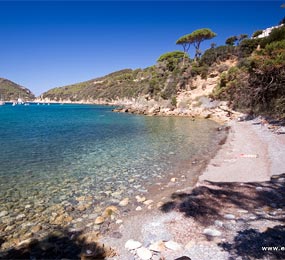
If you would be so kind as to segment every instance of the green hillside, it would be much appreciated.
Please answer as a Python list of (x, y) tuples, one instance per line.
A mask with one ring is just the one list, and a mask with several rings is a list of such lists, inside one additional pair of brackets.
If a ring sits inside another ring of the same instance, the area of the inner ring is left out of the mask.
[(120, 98), (131, 98), (143, 95), (148, 95), (152, 96), (163, 95), (167, 98), (170, 97), (166, 92), (170, 85), (174, 86), (173, 82), (176, 83), (178, 79), (173, 72), (168, 69), (163, 63), (143, 69), (135, 69), (137, 70), (126, 69), (115, 72), (102, 77), (79, 83), (67, 86), (52, 89), (42, 94), (42, 98), (48, 98), (57, 101), (61, 100), (80, 101), (94, 100), (103, 99), (108, 101)]
[(0, 98), (3, 100), (7, 101), (16, 100), (19, 98), (23, 99), (24, 100), (33, 100), (35, 97), (33, 93), (28, 89), (13, 82), (9, 80), (2, 78), (0, 78)]
[[(155, 65), (147, 68), (134, 70), (128, 69), (118, 71), (105, 76), (76, 84), (52, 89), (44, 93), (41, 97), (56, 101), (68, 101), (95, 102), (99, 100), (107, 102), (124, 98), (132, 99), (143, 96), (146, 100), (153, 99), (157, 101), (162, 99), (171, 101), (171, 105), (175, 106), (178, 95), (184, 91), (193, 91), (196, 86), (192, 84), (199, 76), (203, 79), (219, 76), (219, 80), (209, 98), (228, 101), (229, 107), (246, 113), (285, 117), (285, 94), (284, 90), (285, 74), (285, 25), (280, 25), (253, 33), (253, 38), (243, 34), (229, 37), (221, 47), (214, 44), (203, 53), (197, 47), (195, 56), (192, 60), (185, 51), (195, 40), (208, 39), (214, 35), (207, 36), (209, 29), (194, 31), (206, 36), (196, 37), (194, 33), (183, 36), (177, 41), (177, 45), (182, 45), (185, 52), (179, 51), (168, 52), (159, 57)], [(232, 67), (220, 68), (221, 63), (234, 59), (238, 63)], [(263, 32), (270, 30), (269, 36), (262, 36)]]

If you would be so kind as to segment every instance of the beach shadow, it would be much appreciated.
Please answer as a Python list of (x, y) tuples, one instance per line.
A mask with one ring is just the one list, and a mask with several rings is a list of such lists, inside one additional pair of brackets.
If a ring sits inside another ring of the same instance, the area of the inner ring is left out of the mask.
[(0, 259), (79, 259), (83, 260), (92, 259), (104, 259), (107, 257), (115, 255), (114, 251), (110, 248), (100, 245), (95, 242), (87, 242), (85, 238), (83, 237), (81, 232), (69, 232), (66, 228), (58, 227), (48, 235), (40, 240), (36, 239), (32, 239), (28, 242), (20, 246), (4, 251), (0, 252)]
[(223, 218), (227, 210), (233, 208), (241, 210), (245, 210), (255, 215), (257, 219), (266, 219), (276, 221), (285, 221), (284, 215), (272, 216), (268, 214), (260, 214), (255, 210), (266, 207), (271, 208), (281, 208), (285, 207), (285, 173), (277, 176), (273, 176), (271, 180), (267, 182), (237, 183), (220, 183), (205, 181), (202, 186), (195, 187), (190, 193), (175, 193), (171, 195), (171, 200), (163, 204), (159, 209), (163, 212), (178, 211), (182, 213), (187, 217), (191, 217), (196, 221), (205, 226), (212, 224), (215, 220)]
[(238, 232), (234, 239), (233, 243), (226, 242), (218, 244), (221, 247), (226, 251), (230, 253), (230, 255), (237, 258), (238, 256), (244, 259), (264, 259), (265, 256), (267, 260), (268, 259), (284, 259), (285, 255), (285, 247), (284, 249), (285, 241), (285, 226), (277, 225), (272, 228), (268, 228), (265, 232), (259, 232), (254, 229), (249, 229), (242, 231)]

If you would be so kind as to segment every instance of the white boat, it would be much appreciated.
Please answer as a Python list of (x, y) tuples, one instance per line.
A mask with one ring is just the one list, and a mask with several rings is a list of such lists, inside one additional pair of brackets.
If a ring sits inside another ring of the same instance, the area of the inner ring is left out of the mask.
[(23, 100), (20, 98), (18, 98), (17, 103), (18, 104), (22, 105), (25, 104)]

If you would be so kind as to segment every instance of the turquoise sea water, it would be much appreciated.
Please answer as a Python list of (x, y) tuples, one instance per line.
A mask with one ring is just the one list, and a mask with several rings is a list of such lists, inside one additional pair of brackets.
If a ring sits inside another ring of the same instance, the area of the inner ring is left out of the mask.
[[(166, 117), (150, 117), (133, 115), (111, 112), (112, 107), (89, 105), (70, 105), (64, 104), (38, 105), (34, 104), (29, 106), (17, 105), (18, 106), (5, 105), (0, 107), (0, 210), (3, 216), (0, 220), (0, 225), (11, 225), (16, 230), (18, 226), (12, 220), (19, 220), (21, 225), (30, 221), (32, 224), (44, 222), (48, 223), (53, 207), (59, 205), (63, 209), (74, 205), (75, 209), (71, 214), (76, 219), (76, 207), (82, 202), (76, 198), (83, 196), (89, 196), (88, 207), (80, 211), (77, 216), (91, 214), (95, 207), (103, 207), (109, 204), (116, 204), (123, 198), (145, 193), (148, 186), (163, 179), (168, 178), (170, 174), (179, 170), (181, 174), (191, 174), (189, 167), (182, 167), (189, 165), (194, 158), (198, 158), (215, 149), (215, 142), (217, 124), (208, 120), (200, 120), (192, 121), (188, 118)], [(41, 218), (36, 218), (34, 214), (40, 214)]]

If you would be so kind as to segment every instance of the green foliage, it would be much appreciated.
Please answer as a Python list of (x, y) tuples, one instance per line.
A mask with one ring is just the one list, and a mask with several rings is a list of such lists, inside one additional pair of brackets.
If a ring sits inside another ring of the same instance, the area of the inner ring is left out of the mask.
[(168, 70), (170, 71), (174, 71), (176, 69), (180, 62), (184, 60), (185, 58), (189, 60), (188, 55), (181, 51), (175, 51), (171, 52), (168, 52), (162, 55), (158, 58), (157, 62), (165, 62)]
[(210, 39), (214, 38), (217, 34), (212, 31), (210, 30), (212, 29), (205, 28), (201, 28), (203, 29), (198, 29), (194, 31), (190, 34), (192, 36), (189, 38), (192, 38), (194, 42), (201, 42), (201, 41)]
[(15, 100), (16, 100), (19, 98), (23, 99), (24, 100), (33, 100), (35, 97), (32, 92), (28, 89), (21, 86), (9, 80), (2, 78), (0, 78), (0, 98), (6, 101)]
[(264, 37), (260, 43), (260, 44), (263, 49), (266, 45), (276, 41), (280, 41), (285, 40), (285, 26), (282, 26), (278, 28), (274, 28), (271, 32), (268, 37)]
[(273, 116), (278, 117), (285, 117), (285, 90), (284, 86), (285, 80), (285, 41), (273, 41), (266, 45), (264, 49), (253, 52), (251, 56), (246, 58), (241, 59), (237, 67), (232, 68), (226, 73), (222, 73), (219, 86), (216, 87), (213, 93), (213, 97), (229, 101), (229, 104), (235, 109), (245, 110), (253, 113)]
[(172, 60), (172, 59), (180, 61), (178, 60), (181, 60), (184, 56), (184, 52), (180, 51), (174, 51), (172, 52), (168, 52), (160, 56), (157, 61), (160, 62)]
[(283, 24), (284, 26), (285, 22), (285, 17), (283, 17), (283, 18), (279, 23), (279, 25), (282, 25)]
[(193, 39), (191, 35), (192, 34), (188, 34), (181, 36), (176, 42), (176, 44), (180, 45), (185, 44), (191, 44), (193, 43)]
[(225, 42), (227, 45), (234, 46), (238, 39), (237, 36), (232, 36), (228, 38), (227, 38)]
[(171, 99), (171, 105), (175, 107), (177, 106), (177, 100), (176, 96), (173, 96)]
[(257, 37), (263, 33), (263, 30), (258, 30), (256, 31), (252, 34), (252, 36), (253, 38)]
[(255, 39), (244, 39), (239, 45), (239, 54), (240, 58), (247, 57), (251, 55), (257, 48), (260, 43), (261, 43), (261, 39), (257, 38), (253, 38)]
[(228, 59), (232, 56), (235, 56), (236, 54), (236, 47), (232, 46), (220, 46), (218, 47), (209, 49), (205, 51), (201, 58), (200, 63), (205, 64), (209, 66), (211, 66), (213, 63), (221, 61), (224, 61)]
[(193, 40), (194, 45), (196, 49), (195, 58), (196, 59), (201, 55), (200, 46), (201, 42), (205, 40), (208, 40), (214, 38), (217, 34), (210, 30), (211, 29), (206, 28), (202, 28), (202, 29), (195, 30), (195, 31), (191, 33), (191, 37)]
[(188, 51), (189, 48), (191, 44), (194, 44), (196, 50), (195, 57), (195, 58), (199, 58), (197, 57), (200, 56), (201, 52), (199, 48), (202, 41), (211, 39), (215, 37), (216, 35), (217, 34), (207, 28), (201, 28), (203, 29), (198, 29), (189, 34), (183, 36), (179, 38), (176, 42), (176, 44), (179, 44), (183, 46), (184, 52)]
[(194, 77), (198, 75), (199, 75), (204, 79), (206, 79), (208, 74), (208, 69), (210, 68), (206, 65), (201, 65), (197, 63), (193, 63), (191, 69), (191, 76)]

